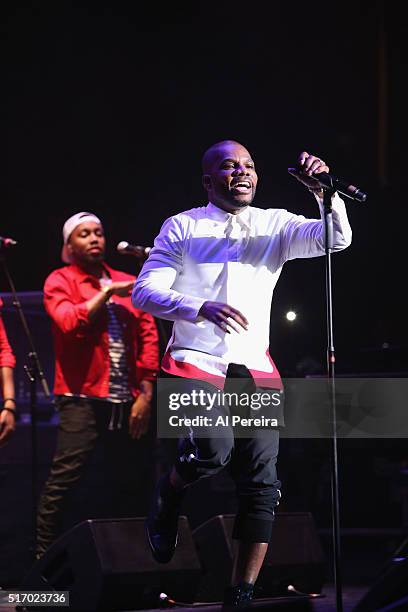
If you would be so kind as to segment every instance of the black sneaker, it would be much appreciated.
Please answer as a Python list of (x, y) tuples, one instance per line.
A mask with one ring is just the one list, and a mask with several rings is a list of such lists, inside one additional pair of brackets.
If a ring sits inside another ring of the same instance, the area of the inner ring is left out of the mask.
[(173, 557), (177, 543), (178, 537), (178, 522), (181, 503), (184, 496), (184, 490), (176, 490), (170, 483), (169, 474), (165, 474), (158, 482), (147, 519), (146, 524), (148, 540), (154, 559), (160, 563), (168, 563)]
[(225, 590), (222, 612), (232, 612), (235, 610), (249, 610), (251, 607), (251, 601), (253, 597), (254, 585), (244, 582), (238, 585), (229, 587)]

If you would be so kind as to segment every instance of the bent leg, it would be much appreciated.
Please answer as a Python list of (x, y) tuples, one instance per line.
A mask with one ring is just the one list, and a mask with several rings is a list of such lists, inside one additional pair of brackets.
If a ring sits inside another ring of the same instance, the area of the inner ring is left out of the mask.
[(245, 540), (252, 542), (269, 542), (271, 535), (275, 508), (279, 503), (281, 495), (280, 490), (281, 484), (277, 477), (276, 467), (279, 445), (279, 432), (275, 430), (270, 432), (267, 436), (236, 440), (234, 456), (231, 465), (231, 474), (236, 484), (239, 506), (234, 526), (233, 535), (234, 539)]
[(279, 504), (281, 482), (277, 479), (276, 466), (279, 443), (279, 431), (273, 431), (266, 437), (236, 440), (236, 447), (231, 467), (231, 472), (237, 487), (239, 507), (233, 530), (233, 538), (237, 541), (235, 546), (233, 570), (231, 578), (231, 590), (227, 596), (240, 600), (251, 600), (254, 585), (257, 579), (266, 554), (271, 536), (274, 517), (274, 509)]

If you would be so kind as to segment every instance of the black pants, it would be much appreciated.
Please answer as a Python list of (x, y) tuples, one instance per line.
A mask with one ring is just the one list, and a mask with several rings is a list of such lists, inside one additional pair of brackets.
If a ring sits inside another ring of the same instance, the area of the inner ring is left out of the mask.
[[(252, 431), (251, 437), (236, 437), (232, 428), (225, 428), (221, 437), (215, 434), (214, 427), (202, 427), (189, 427), (184, 437), (179, 440), (177, 456), (175, 462), (175, 469), (185, 483), (192, 483), (202, 478), (215, 475), (227, 466), (235, 483), (238, 497), (238, 512), (236, 516), (233, 533), (233, 538), (253, 542), (269, 542), (274, 518), (274, 508), (278, 505), (281, 495), (280, 490), (281, 484), (277, 477), (276, 467), (279, 445), (279, 429), (257, 435), (257, 430)], [(223, 391), (227, 390), (228, 380), (233, 378), (235, 383), (240, 379), (244, 382), (241, 388), (256, 392), (268, 392), (272, 391), (256, 387), (250, 373), (245, 366), (230, 363)], [(175, 377), (162, 373), (161, 377), (177, 380), (177, 391), (191, 393), (191, 389), (217, 392), (216, 388), (206, 382)], [(212, 409), (213, 419), (220, 414), (215, 405)], [(185, 412), (191, 417), (191, 410)]]
[[(106, 471), (107, 480), (106, 491), (106, 504), (104, 498), (104, 508), (108, 508), (116, 516), (131, 516), (134, 506), (138, 507), (138, 500), (133, 499), (142, 486), (146, 486), (146, 468), (153, 463), (149, 454), (149, 439), (145, 437), (140, 440), (132, 440), (129, 435), (128, 422), (131, 402), (119, 405), (101, 400), (92, 400), (84, 398), (61, 397), (56, 400), (59, 417), (59, 422), (56, 448), (50, 472), (40, 498), (37, 519), (37, 554), (42, 555), (46, 549), (60, 534), (63, 528), (65, 510), (71, 494), (84, 472), (98, 442), (103, 445), (103, 466)], [(82, 520), (91, 518), (85, 515)]]

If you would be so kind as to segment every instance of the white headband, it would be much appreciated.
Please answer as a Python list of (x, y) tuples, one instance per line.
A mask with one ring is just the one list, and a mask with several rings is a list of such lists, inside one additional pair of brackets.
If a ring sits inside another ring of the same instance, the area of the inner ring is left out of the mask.
[(62, 260), (66, 263), (70, 263), (70, 258), (67, 246), (68, 241), (70, 236), (75, 229), (81, 224), (85, 222), (94, 222), (102, 225), (100, 219), (92, 213), (86, 212), (81, 212), (72, 216), (64, 223), (63, 230), (63, 246), (62, 250), (61, 255)]

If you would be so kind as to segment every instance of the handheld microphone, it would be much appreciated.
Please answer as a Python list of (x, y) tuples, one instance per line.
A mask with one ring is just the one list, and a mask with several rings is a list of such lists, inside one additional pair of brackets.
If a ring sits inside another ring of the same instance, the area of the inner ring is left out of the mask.
[[(350, 183), (350, 182), (325, 172), (322, 172), (317, 174), (313, 174), (311, 178), (315, 179), (319, 183), (321, 187), (325, 188), (333, 189), (333, 191), (337, 191), (343, 195), (361, 203), (366, 201), (367, 197), (367, 194), (357, 187)], [(289, 174), (299, 175), (299, 170), (295, 168), (288, 168)]]
[(13, 239), (9, 237), (4, 237), (0, 236), (0, 248), (8, 248), (17, 245), (17, 242)]
[(151, 247), (147, 247), (143, 246), (130, 244), (126, 241), (120, 241), (117, 246), (117, 250), (120, 254), (127, 255), (131, 255), (136, 257), (140, 259), (147, 259), (151, 250)]

